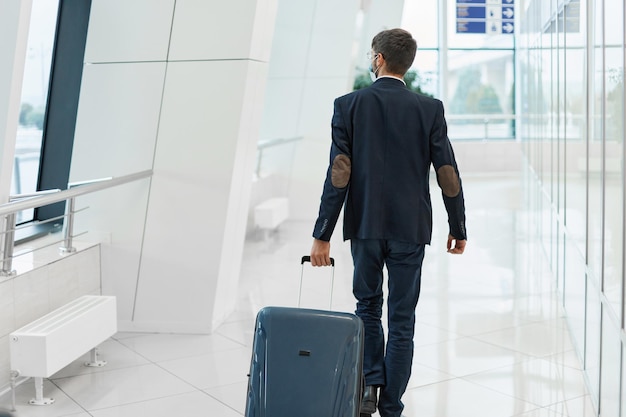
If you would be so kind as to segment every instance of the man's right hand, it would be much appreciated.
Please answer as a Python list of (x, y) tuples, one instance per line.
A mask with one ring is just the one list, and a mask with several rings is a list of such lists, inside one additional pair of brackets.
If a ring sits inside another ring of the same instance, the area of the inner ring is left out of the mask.
[(317, 239), (314, 239), (310, 254), (311, 264), (313, 266), (331, 266), (330, 255), (330, 242)]

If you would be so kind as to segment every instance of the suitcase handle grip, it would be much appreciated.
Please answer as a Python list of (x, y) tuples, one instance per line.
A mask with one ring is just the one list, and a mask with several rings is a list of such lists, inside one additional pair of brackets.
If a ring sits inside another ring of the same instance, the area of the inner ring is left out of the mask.
[[(310, 256), (304, 255), (301, 259), (301, 264), (302, 268), (301, 269), (300, 284), (298, 298), (298, 307), (301, 307), (301, 302), (304, 272), (304, 263), (311, 261)], [(330, 293), (329, 310), (332, 310), (332, 303), (334, 283), (334, 277), (335, 263), (334, 258), (330, 258), (332, 268), (331, 269), (331, 284)]]
[[(301, 265), (302, 265), (306, 262), (310, 262), (310, 256), (303, 256), (301, 260)], [(330, 258), (331, 266), (335, 267), (335, 262), (333, 257)]]

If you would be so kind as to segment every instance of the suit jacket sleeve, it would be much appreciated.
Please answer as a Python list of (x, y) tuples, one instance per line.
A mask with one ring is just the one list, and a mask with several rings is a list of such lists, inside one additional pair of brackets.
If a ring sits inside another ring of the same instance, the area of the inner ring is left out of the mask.
[(352, 154), (351, 149), (352, 142), (346, 116), (342, 110), (339, 98), (334, 101), (334, 113), (332, 119), (332, 142), (330, 154), (330, 160), (328, 169), (322, 192), (319, 214), (314, 227), (313, 237), (320, 240), (329, 241), (332, 235), (348, 191), (350, 179)]
[(462, 184), (453, 150), (447, 135), (447, 125), (445, 120), (443, 104), (437, 100), (437, 109), (436, 116), (431, 133), (430, 138), (431, 160), (437, 174), (438, 183), (442, 191), (442, 195), (444, 203), (448, 216), (449, 232), (454, 238), (465, 240), (467, 237), (465, 225), (465, 210)]

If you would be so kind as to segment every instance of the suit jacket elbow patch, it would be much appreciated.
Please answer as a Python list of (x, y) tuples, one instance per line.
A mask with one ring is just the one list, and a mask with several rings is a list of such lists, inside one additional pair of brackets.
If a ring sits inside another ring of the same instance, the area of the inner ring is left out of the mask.
[(349, 157), (343, 154), (340, 154), (335, 157), (333, 161), (331, 172), (331, 182), (334, 187), (339, 188), (345, 188), (348, 184), (350, 179), (351, 171), (351, 161)]
[(455, 197), (459, 194), (460, 190), (460, 185), (458, 176), (453, 166), (449, 165), (445, 165), (440, 167), (437, 171), (437, 179), (440, 186), (444, 194), (448, 197)]

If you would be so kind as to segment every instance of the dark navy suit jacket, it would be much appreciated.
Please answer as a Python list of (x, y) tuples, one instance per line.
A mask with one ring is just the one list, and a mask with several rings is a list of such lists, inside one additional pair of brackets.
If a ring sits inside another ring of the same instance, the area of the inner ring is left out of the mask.
[(319, 214), (312, 237), (326, 241), (330, 240), (341, 210), (344, 205), (344, 239), (384, 239), (418, 243), (430, 243), (432, 232), (432, 212), (429, 187), (430, 165), (434, 166), (435, 172), (446, 172), (450, 175), (438, 179), (443, 191), (450, 190), (450, 181), (458, 181), (451, 186), (456, 194), (441, 192), (448, 215), (450, 234), (458, 239), (466, 239), (464, 204), (463, 192), (454, 153), (448, 138), (443, 105), (441, 101), (412, 92), (399, 79), (384, 77), (365, 88), (335, 99), (332, 123), (332, 142), (329, 167), (322, 194)]

